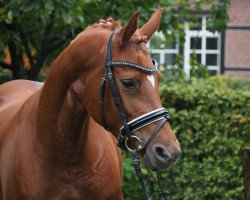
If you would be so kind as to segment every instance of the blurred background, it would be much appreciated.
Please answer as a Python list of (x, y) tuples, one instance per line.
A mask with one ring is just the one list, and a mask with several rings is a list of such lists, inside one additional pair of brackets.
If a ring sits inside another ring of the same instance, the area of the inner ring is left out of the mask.
[[(244, 189), (241, 148), (250, 146), (250, 0), (244, 0), (142, 0), (128, 0), (124, 1), (112, 0), (0, 0), (0, 83), (15, 79), (24, 79), (45, 81), (52, 62), (77, 34), (89, 25), (97, 22), (102, 18), (112, 17), (124, 25), (135, 11), (141, 10), (140, 25), (144, 24), (158, 7), (163, 7), (165, 11), (162, 17), (159, 31), (149, 40), (148, 47), (152, 57), (158, 61), (162, 75), (160, 91), (163, 104), (169, 110), (172, 120), (172, 125), (182, 146), (183, 156), (176, 164), (163, 174), (163, 184), (170, 193), (170, 199), (200, 200), (211, 199), (244, 199)], [(142, 198), (140, 187), (131, 164), (131, 158), (129, 154), (123, 153), (124, 161), (124, 179), (123, 184), (124, 196), (126, 200)], [(143, 170), (152, 199), (160, 199), (157, 193), (156, 175), (144, 169)]]

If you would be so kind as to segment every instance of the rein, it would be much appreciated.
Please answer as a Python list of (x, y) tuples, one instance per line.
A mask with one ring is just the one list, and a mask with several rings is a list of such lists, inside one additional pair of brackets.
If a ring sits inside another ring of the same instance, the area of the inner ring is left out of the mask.
[[(109, 84), (114, 102), (118, 110), (120, 118), (123, 124), (123, 125), (119, 131), (119, 135), (117, 140), (117, 144), (120, 149), (124, 150), (128, 150), (132, 152), (133, 160), (133, 165), (137, 176), (140, 182), (145, 199), (148, 200), (148, 196), (144, 181), (139, 158), (146, 153), (147, 148), (156, 135), (164, 124), (166, 122), (170, 119), (168, 112), (165, 108), (159, 108), (138, 117), (128, 122), (121, 101), (119, 94), (117, 90), (113, 76), (112, 67), (132, 68), (146, 74), (154, 74), (158, 69), (157, 62), (154, 60), (152, 60), (153, 66), (149, 68), (130, 62), (124, 61), (112, 61), (112, 41), (113, 37), (120, 29), (115, 29), (111, 34), (109, 38), (106, 50), (106, 56), (105, 67), (106, 69), (103, 75), (101, 82), (100, 105), (100, 112), (102, 123), (105, 129), (109, 130), (106, 124), (104, 115), (105, 107), (106, 76), (107, 78), (108, 76)], [(157, 121), (159, 121), (159, 125), (157, 125), (153, 132), (145, 143), (139, 138), (132, 134), (136, 131)], [(164, 200), (166, 200), (168, 192), (164, 191), (162, 186), (159, 172), (157, 172), (157, 177), (159, 186), (161, 191), (160, 194)], [(137, 140), (139, 144), (135, 149), (131, 149), (128, 145), (128, 141), (131, 137)]]

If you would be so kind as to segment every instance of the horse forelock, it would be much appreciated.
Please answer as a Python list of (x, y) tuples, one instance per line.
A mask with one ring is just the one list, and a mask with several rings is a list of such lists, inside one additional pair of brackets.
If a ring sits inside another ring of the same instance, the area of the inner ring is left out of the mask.
[[(78, 37), (84, 33), (94, 31), (105, 31), (105, 30), (109, 31), (113, 31), (118, 28), (120, 28), (122, 27), (119, 21), (113, 20), (114, 19), (110, 17), (106, 19), (101, 19), (100, 18), (99, 23), (95, 23), (87, 27), (72, 40), (71, 43), (73, 43)], [(146, 43), (148, 42), (148, 38), (146, 35), (142, 34), (138, 31), (136, 31), (133, 38), (131, 38), (130, 42), (133, 42), (138, 44), (141, 43)]]
[(109, 18), (105, 20), (104, 19), (100, 19), (99, 22), (100, 23), (96, 23), (92, 25), (90, 25), (87, 27), (74, 38), (70, 43), (71, 44), (76, 40), (80, 37), (79, 36), (85, 32), (91, 31), (106, 30), (112, 31), (116, 29), (116, 28), (120, 28), (121, 26), (119, 22), (120, 21), (116, 21), (111, 18)]

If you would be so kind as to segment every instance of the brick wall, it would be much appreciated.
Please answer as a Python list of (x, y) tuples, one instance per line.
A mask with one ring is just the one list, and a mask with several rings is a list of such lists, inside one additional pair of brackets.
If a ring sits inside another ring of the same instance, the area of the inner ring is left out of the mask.
[(226, 70), (224, 74), (227, 75), (235, 77), (241, 77), (250, 78), (250, 71), (244, 71), (232, 70), (228, 70), (227, 72)]
[(250, 25), (250, 0), (231, 0), (230, 6), (228, 12), (229, 17), (229, 21), (228, 25), (230, 26), (233, 25), (237, 26), (244, 25)]
[(240, 68), (246, 67), (250, 67), (250, 30), (232, 30), (230, 29), (226, 31), (225, 38), (226, 36), (225, 45), (225, 65), (227, 68), (230, 67), (242, 67)]
[(250, 0), (232, 0), (228, 12), (229, 18), (229, 22), (226, 30), (225, 31), (224, 58), (224, 73), (236, 76), (241, 76), (250, 77)]

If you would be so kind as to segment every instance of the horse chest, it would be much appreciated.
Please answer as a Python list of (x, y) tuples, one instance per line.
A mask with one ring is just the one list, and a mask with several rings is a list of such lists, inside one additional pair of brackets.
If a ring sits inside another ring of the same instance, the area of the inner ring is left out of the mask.
[[(88, 169), (84, 169), (80, 166), (68, 167), (61, 167), (52, 169), (50, 172), (46, 172), (46, 169), (39, 169), (40, 172), (34, 171), (34, 174), (39, 174), (39, 178), (31, 180), (29, 175), (26, 183), (26, 187), (22, 192), (23, 199), (31, 199), (44, 200), (42, 199), (65, 200), (69, 199), (72, 200), (91, 200), (95, 199), (100, 200), (104, 199), (117, 200), (123, 199), (122, 196), (120, 171), (116, 164), (115, 166), (113, 162), (106, 162), (104, 158), (103, 160)], [(50, 178), (43, 178), (48, 177)]]
[[(4, 182), (3, 193), (3, 199), (8, 200), (21, 199), (30, 200), (28, 199), (37, 200), (51, 200), (49, 199), (58, 200), (82, 200), (95, 199), (100, 200), (104, 199), (117, 200), (123, 199), (122, 197), (120, 168), (118, 166), (115, 159), (110, 160), (104, 156), (96, 165), (90, 166), (90, 168), (86, 169), (80, 165), (71, 167), (65, 166), (52, 166), (42, 162), (42, 164), (37, 161), (37, 157), (28, 150), (21, 161), (19, 166), (14, 168), (10, 167), (5, 174), (14, 175), (6, 178), (9, 182)], [(20, 154), (18, 157), (21, 158)]]
[(59, 199), (57, 200), (66, 199), (93, 199), (100, 199), (100, 200), (104, 199), (117, 200), (122, 199), (121, 183), (121, 179), (118, 173), (110, 167), (110, 171), (104, 168), (95, 167), (97, 168), (91, 172), (87, 173), (85, 172), (81, 174), (76, 175), (71, 177), (65, 181), (60, 180), (60, 184), (55, 184), (60, 187), (58, 187), (58, 191), (53, 199)]
[[(11, 184), (12, 191), (3, 191), (3, 199), (8, 200), (16, 199), (35, 200), (89, 200), (97, 199), (98, 200), (106, 199), (115, 200), (119, 200), (123, 199), (122, 195), (121, 186), (121, 179), (111, 168), (110, 172), (105, 169), (100, 171), (97, 166), (98, 171), (94, 170), (93, 172), (85, 173), (87, 172), (81, 173), (79, 169), (79, 174), (69, 174), (65, 175), (65, 174), (58, 171), (46, 176), (41, 173), (39, 177), (35, 177), (27, 179), (23, 176), (21, 181), (14, 180)], [(42, 177), (50, 177), (49, 179), (45, 179)]]

